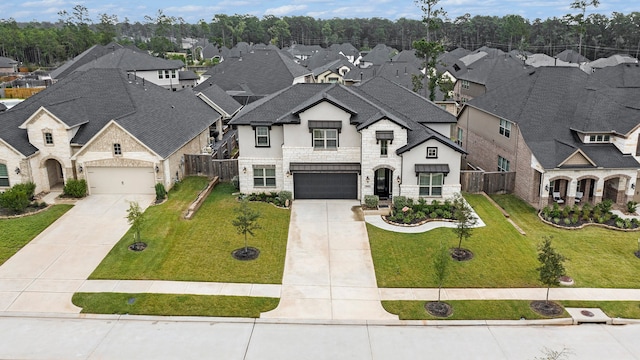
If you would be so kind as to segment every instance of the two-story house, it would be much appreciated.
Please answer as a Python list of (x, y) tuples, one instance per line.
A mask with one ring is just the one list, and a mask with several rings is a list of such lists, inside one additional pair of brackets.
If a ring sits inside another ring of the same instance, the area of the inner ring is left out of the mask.
[(172, 92), (117, 69), (93, 69), (86, 72), (77, 71), (45, 90), (0, 114), (0, 191), (18, 183), (31, 182), (36, 183), (36, 193), (62, 186), (68, 179), (87, 179), (90, 193), (154, 193), (156, 183), (161, 183), (168, 189), (184, 175), (184, 154), (200, 153), (209, 141), (209, 127), (220, 118), (220, 114), (189, 90)]
[(539, 209), (555, 201), (564, 204), (586, 202), (597, 203), (607, 198), (621, 205), (633, 199), (640, 167), (638, 160), (638, 139), (640, 132), (640, 90), (636, 87), (613, 87), (590, 81), (589, 75), (577, 68), (542, 67), (467, 103), (458, 116), (457, 140), (469, 154), (466, 160), (487, 171), (516, 171), (515, 194)]
[(268, 97), (244, 107), (230, 123), (238, 128), (240, 148), (239, 164), (240, 190), (245, 193), (291, 191), (295, 199), (363, 199), (367, 195), (378, 195), (382, 200), (400, 195), (414, 198), (445, 199), (460, 191), (459, 175), (462, 149), (448, 138), (457, 119), (441, 108), (409, 90), (382, 78), (375, 78), (356, 86), (348, 87), (337, 84), (296, 84)]

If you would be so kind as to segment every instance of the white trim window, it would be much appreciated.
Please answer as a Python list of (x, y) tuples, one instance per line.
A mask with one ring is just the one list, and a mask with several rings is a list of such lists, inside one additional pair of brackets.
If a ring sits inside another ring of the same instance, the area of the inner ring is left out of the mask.
[(511, 122), (507, 120), (503, 119), (500, 119), (500, 126), (499, 133), (504, 136), (508, 138), (510, 137), (511, 129)]
[(122, 148), (120, 143), (114, 143), (113, 146), (113, 152), (114, 156), (122, 156)]
[(609, 143), (610, 141), (610, 135), (606, 134), (599, 134), (595, 135), (590, 135), (589, 140), (590, 143)]
[(313, 129), (313, 145), (314, 149), (337, 149), (338, 143), (338, 129)]
[(253, 171), (254, 187), (276, 187), (275, 166), (271, 165), (272, 166), (254, 166)]
[(499, 155), (498, 162), (498, 171), (501, 172), (509, 172), (510, 170), (510, 161), (500, 156)]
[(10, 185), (8, 170), (7, 165), (5, 164), (0, 163), (0, 187), (9, 187)]
[(463, 138), (463, 129), (459, 127), (458, 126), (457, 132), (457, 136), (456, 143), (460, 146), (462, 146)]
[(470, 84), (468, 80), (461, 80), (461, 87), (464, 89), (468, 89), (470, 88)]
[(258, 147), (269, 147), (270, 145), (269, 127), (265, 126), (259, 126), (255, 127), (255, 142), (256, 140), (255, 146)]
[(49, 145), (50, 146), (54, 145), (54, 143), (53, 136), (51, 132), (44, 132), (44, 139), (45, 145)]
[(438, 148), (436, 147), (427, 147), (427, 152), (426, 157), (429, 158), (437, 158), (438, 156)]
[(419, 192), (419, 196), (426, 196), (437, 197), (442, 196), (442, 190), (444, 179), (444, 173), (420, 173), (418, 178)]

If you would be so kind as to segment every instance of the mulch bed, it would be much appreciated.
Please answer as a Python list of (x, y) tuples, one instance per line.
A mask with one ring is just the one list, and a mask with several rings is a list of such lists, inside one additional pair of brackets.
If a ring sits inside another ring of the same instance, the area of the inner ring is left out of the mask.
[(147, 244), (144, 242), (136, 242), (128, 246), (128, 248), (129, 250), (137, 252), (145, 250), (147, 248)]
[(451, 248), (450, 251), (451, 256), (453, 260), (460, 261), (466, 261), (471, 260), (474, 256), (473, 252), (467, 249), (461, 248)]
[(552, 301), (537, 300), (530, 303), (530, 308), (535, 312), (541, 315), (548, 317), (557, 317), (561, 316), (564, 312), (564, 308), (559, 304)]
[(426, 302), (424, 306), (426, 311), (431, 315), (437, 317), (448, 317), (452, 315), (453, 311), (452, 306), (445, 302), (439, 301), (433, 301), (429, 302)]
[(243, 248), (245, 247), (234, 250), (232, 253), (233, 258), (237, 260), (245, 261), (254, 260), (259, 256), (260, 252), (257, 248), (251, 247)]

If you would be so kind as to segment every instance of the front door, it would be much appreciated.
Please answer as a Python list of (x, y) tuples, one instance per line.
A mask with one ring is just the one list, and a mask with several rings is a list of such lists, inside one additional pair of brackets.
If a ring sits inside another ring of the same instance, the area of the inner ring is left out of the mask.
[(375, 182), (374, 195), (377, 195), (381, 200), (385, 200), (389, 198), (391, 194), (391, 189), (392, 171), (389, 169), (382, 168), (375, 171)]

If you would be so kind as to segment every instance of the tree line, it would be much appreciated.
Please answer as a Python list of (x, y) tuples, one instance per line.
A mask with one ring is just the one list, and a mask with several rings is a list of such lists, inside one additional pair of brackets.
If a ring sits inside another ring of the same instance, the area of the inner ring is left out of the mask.
[[(382, 43), (400, 50), (411, 49), (414, 41), (425, 38), (428, 31), (423, 21), (401, 18), (394, 21), (382, 18), (318, 19), (307, 16), (290, 16), (280, 17), (269, 15), (260, 18), (250, 15), (233, 15), (217, 14), (210, 20), (201, 20), (195, 24), (186, 23), (183, 18), (166, 15), (160, 9), (156, 14), (145, 16), (145, 22), (130, 22), (128, 18), (120, 20), (114, 15), (102, 14), (94, 21), (88, 17), (88, 8), (78, 4), (70, 12), (60, 11), (58, 22), (40, 22), (18, 23), (12, 19), (0, 19), (0, 55), (12, 58), (25, 64), (46, 67), (57, 66), (96, 44), (106, 44), (114, 40), (125, 45), (131, 44), (158, 54), (180, 50), (182, 39), (207, 40), (212, 43), (230, 48), (240, 42), (272, 44), (282, 47), (298, 44), (327, 46), (336, 43), (352, 43), (357, 49), (366, 50)], [(518, 15), (485, 16), (466, 14), (455, 18), (433, 19), (438, 23), (431, 32), (430, 38), (439, 40), (447, 49), (461, 47), (472, 50), (482, 46), (499, 48), (505, 51), (517, 49), (553, 56), (566, 49), (578, 50), (590, 60), (618, 53), (626, 53), (637, 57), (640, 50), (640, 11), (627, 14), (614, 12), (609, 16), (595, 13), (582, 18), (568, 15), (562, 18), (537, 19), (530, 21)]]

